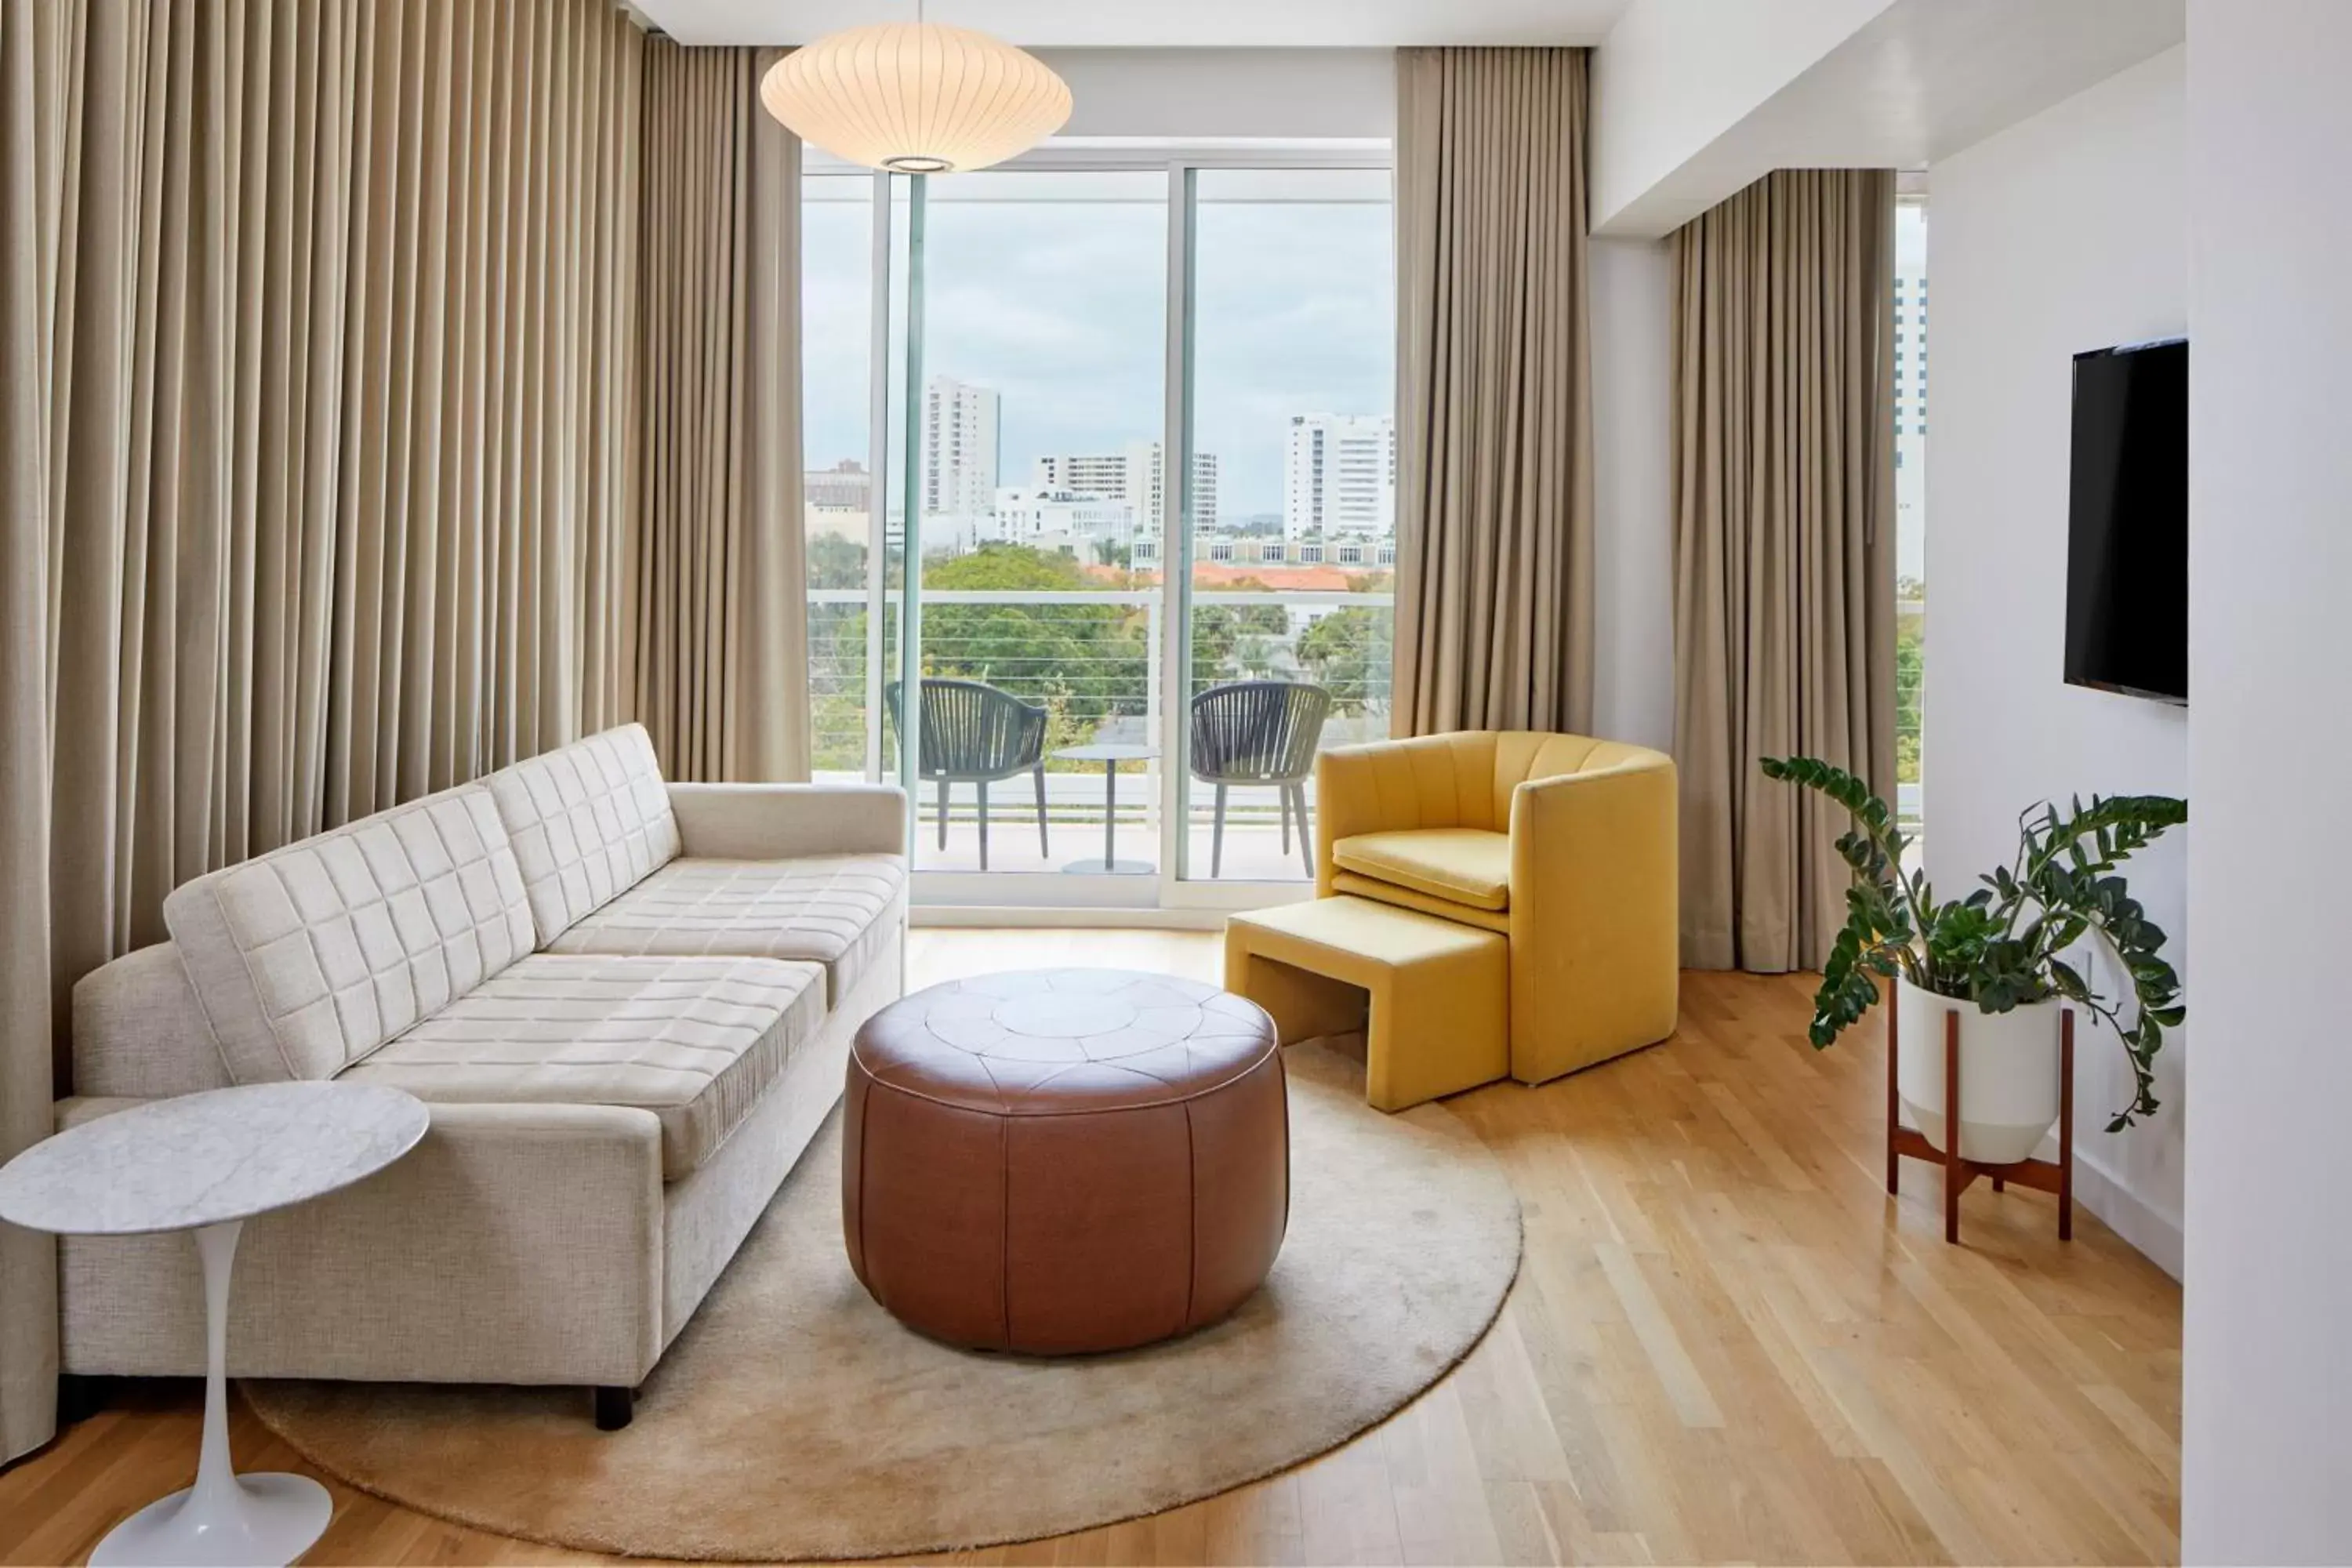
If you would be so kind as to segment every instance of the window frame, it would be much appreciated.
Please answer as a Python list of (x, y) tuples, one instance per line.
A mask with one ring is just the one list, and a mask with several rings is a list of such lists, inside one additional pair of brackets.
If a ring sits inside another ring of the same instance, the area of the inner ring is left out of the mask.
[[(1381, 170), (1390, 174), (1390, 201), (1394, 204), (1394, 147), (1386, 138), (1137, 140), (1104, 138), (1052, 142), (993, 166), (1000, 173), (1161, 172), (1168, 183), (1163, 426), (1168, 524), (1150, 552), (1160, 573), (1162, 762), (1157, 781), (1160, 846), (1153, 876), (913, 870), (913, 907), (951, 921), (1050, 910), (1078, 923), (1114, 923), (1154, 909), (1181, 921), (1312, 898), (1312, 882), (1190, 879), (1183, 800), (1190, 759), (1186, 708), (1194, 569), (1192, 396), (1197, 175), (1202, 170)], [(868, 534), (867, 777), (882, 779), (882, 686), (898, 662), (880, 647), (888, 592), (888, 496), (908, 488), (906, 471), (920, 462), (915, 449), (919, 320), (907, 331), (908, 283), (917, 271), (895, 222), (921, 208), (920, 188), (898, 183), (925, 177), (865, 171), (805, 146), (802, 173), (809, 176), (866, 174), (873, 183), (868, 468), (874, 476)], [(909, 569), (900, 617), (900, 632), (919, 638), (919, 521), (908, 519)], [(909, 848), (920, 816), (916, 790), (908, 790)], [(1301, 558), (1319, 561), (1324, 551), (1307, 546)], [(1392, 542), (1370, 552), (1393, 561)], [(893, 429), (892, 408), (899, 408), (904, 431)], [(912, 763), (901, 752), (899, 783)], [(908, 279), (893, 276), (898, 263), (908, 266)]]

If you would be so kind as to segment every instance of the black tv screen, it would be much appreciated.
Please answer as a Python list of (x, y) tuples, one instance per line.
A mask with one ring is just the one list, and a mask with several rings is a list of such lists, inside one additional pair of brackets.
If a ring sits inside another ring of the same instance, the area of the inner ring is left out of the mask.
[(2184, 703), (2188, 695), (2188, 343), (2173, 341), (2084, 353), (2074, 358), (2064, 678), (2069, 683)]

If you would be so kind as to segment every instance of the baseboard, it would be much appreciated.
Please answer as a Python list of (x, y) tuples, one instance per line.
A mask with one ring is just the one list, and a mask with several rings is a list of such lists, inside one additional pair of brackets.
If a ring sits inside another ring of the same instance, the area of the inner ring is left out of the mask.
[(2084, 1156), (2078, 1148), (2075, 1163), (2075, 1191), (2077, 1201), (2133, 1247), (2178, 1281), (2183, 1278), (2183, 1233), (2179, 1222), (2161, 1214), (2119, 1183), (2112, 1174)]

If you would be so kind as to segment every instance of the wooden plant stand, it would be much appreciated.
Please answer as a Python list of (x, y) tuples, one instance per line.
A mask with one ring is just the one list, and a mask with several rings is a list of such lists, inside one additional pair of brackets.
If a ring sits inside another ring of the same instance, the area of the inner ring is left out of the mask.
[(1970, 1160), (1961, 1156), (1959, 1010), (1946, 1012), (1945, 1067), (1947, 1151), (1935, 1148), (1921, 1131), (1900, 1124), (1898, 1005), (1891, 988), (1887, 1000), (1887, 1102), (1886, 1187), (1890, 1196), (1898, 1193), (1900, 1158), (1906, 1156), (1942, 1165), (1946, 1240), (1952, 1245), (1959, 1240), (1959, 1197), (1979, 1176), (1989, 1178), (1997, 1193), (2010, 1182), (2054, 1194), (2058, 1202), (2058, 1236), (2063, 1242), (2072, 1239), (2074, 1155), (2074, 1008), (2062, 1008), (2061, 1083), (2058, 1161), (2031, 1158), (2005, 1164)]

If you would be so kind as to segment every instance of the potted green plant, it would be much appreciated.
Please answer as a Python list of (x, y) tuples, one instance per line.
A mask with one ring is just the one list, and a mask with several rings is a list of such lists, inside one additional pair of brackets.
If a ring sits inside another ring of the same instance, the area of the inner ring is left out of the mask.
[[(1809, 1034), (1816, 1047), (1825, 1047), (1878, 1001), (1877, 977), (1895, 981), (1898, 1041), (1897, 1093), (1909, 1117), (1937, 1150), (1947, 1149), (1943, 1059), (1946, 1014), (1962, 1009), (1960, 1152), (1964, 1158), (2004, 1164), (2027, 1157), (2058, 1117), (2059, 1010), (2069, 1002), (2113, 1026), (2130, 1058), (2136, 1095), (2107, 1126), (2112, 1133), (2157, 1110), (2152, 1065), (2167, 1030), (2184, 1021), (2177, 974), (2161, 955), (2167, 935), (2148, 919), (2115, 868), (2187, 816), (2186, 802), (2160, 795), (2075, 798), (2064, 814), (2044, 801), (2021, 814), (2019, 853), (1961, 899), (1938, 901), (1923, 870), (1902, 868), (1906, 843), (1888, 805), (1852, 773), (1812, 757), (1763, 760), (1765, 775), (1816, 790), (1846, 810), (1854, 825), (1835, 846), (1853, 873), (1845, 921), (1825, 963)], [(2132, 991), (2128, 1001), (2103, 996), (2065, 955), (2087, 936), (2109, 949)]]

